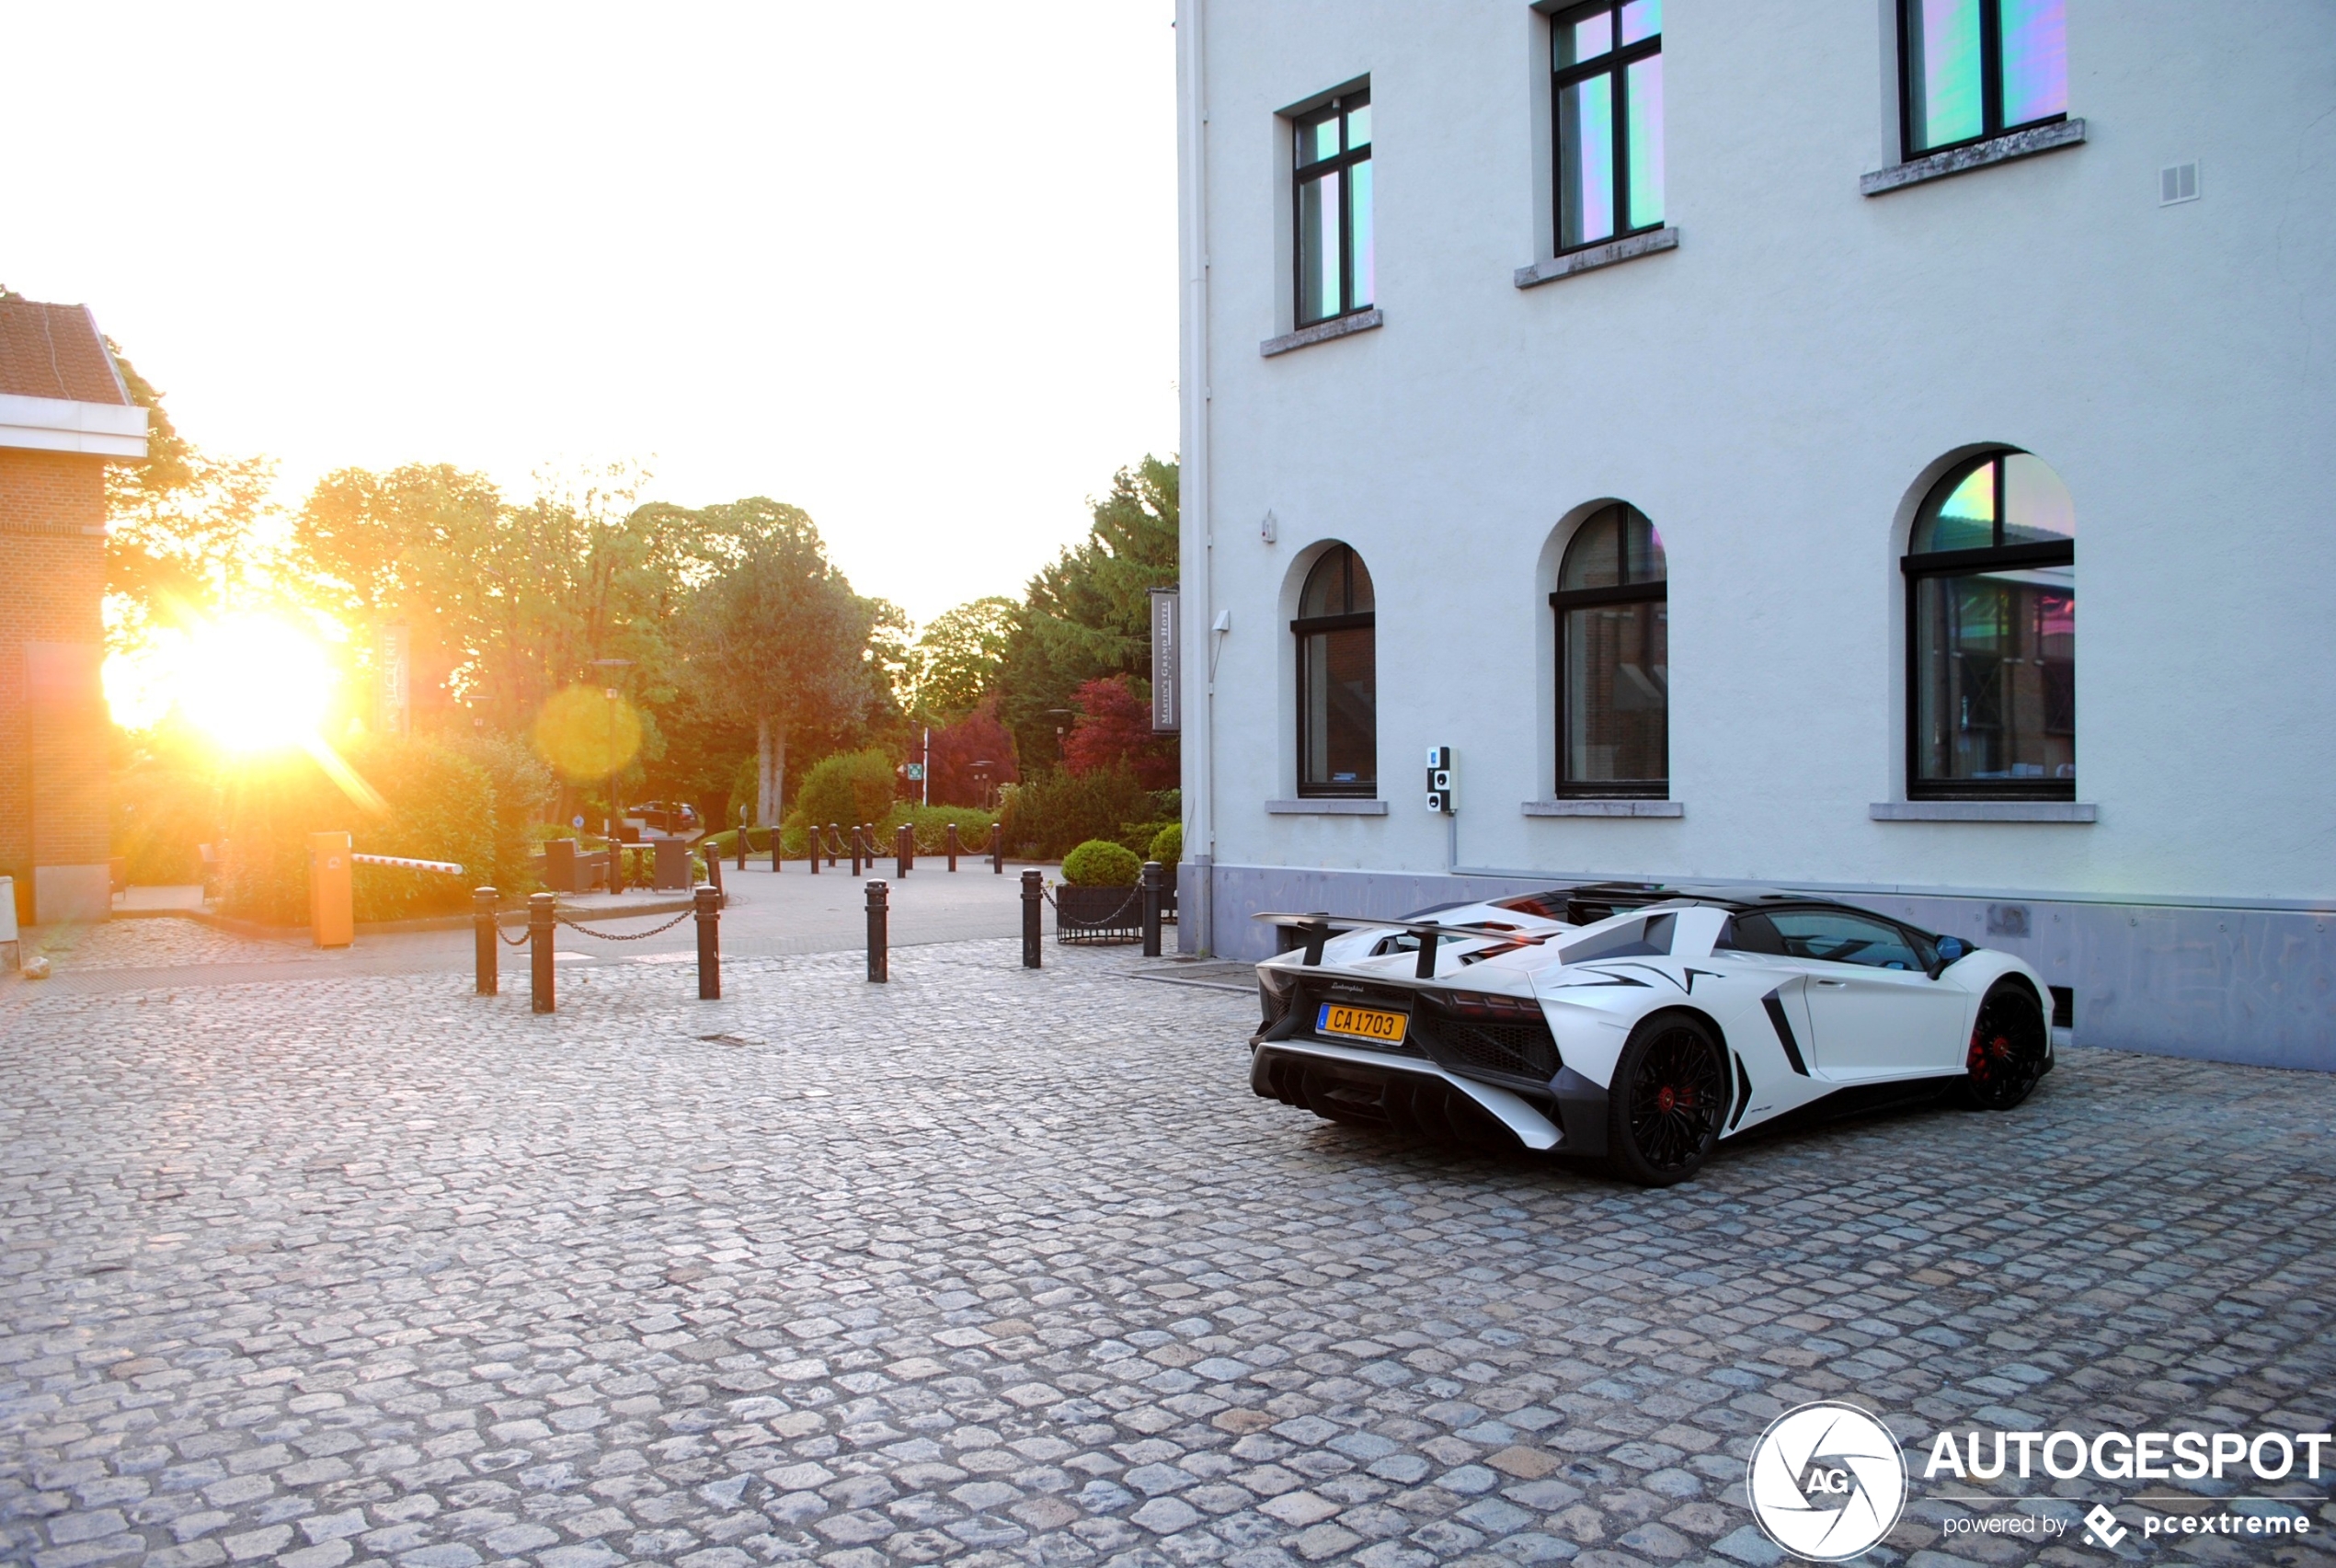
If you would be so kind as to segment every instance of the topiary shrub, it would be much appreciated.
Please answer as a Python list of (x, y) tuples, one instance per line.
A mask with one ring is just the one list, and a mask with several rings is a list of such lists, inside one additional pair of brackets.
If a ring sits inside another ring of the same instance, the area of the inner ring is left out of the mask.
[(1182, 850), (1181, 823), (1171, 823), (1162, 829), (1152, 839), (1148, 858), (1172, 869), (1180, 862)]
[(1074, 887), (1128, 887), (1136, 885), (1142, 864), (1134, 853), (1119, 844), (1105, 840), (1091, 840), (1078, 845), (1064, 858), (1064, 880)]
[(786, 803), (785, 823), (790, 827), (837, 824), (848, 830), (853, 825), (883, 822), (898, 794), (892, 753), (877, 747), (864, 750), (832, 755), (814, 765), (793, 791), (793, 798)]

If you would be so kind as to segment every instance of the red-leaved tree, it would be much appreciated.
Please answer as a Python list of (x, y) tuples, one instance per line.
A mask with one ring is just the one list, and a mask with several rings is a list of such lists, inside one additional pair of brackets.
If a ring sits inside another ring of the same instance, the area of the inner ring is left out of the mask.
[(1174, 737), (1154, 734), (1148, 704), (1135, 693), (1130, 679), (1123, 674), (1086, 681), (1078, 687), (1073, 699), (1079, 714), (1062, 745), (1065, 766), (1075, 775), (1123, 767), (1132, 772), (1144, 788), (1153, 790), (1174, 787), (1179, 781), (1179, 763)]
[(995, 803), (997, 787), (1019, 781), (1014, 738), (997, 716), (998, 698), (992, 692), (973, 710), (950, 724), (932, 729), (930, 762), (931, 801), (936, 805), (991, 807)]

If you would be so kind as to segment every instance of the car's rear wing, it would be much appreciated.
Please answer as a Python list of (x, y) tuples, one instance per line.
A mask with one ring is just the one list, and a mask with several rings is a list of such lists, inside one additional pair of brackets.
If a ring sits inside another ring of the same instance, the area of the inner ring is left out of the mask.
[(1444, 940), (1489, 941), (1532, 946), (1575, 933), (1574, 927), (1537, 931), (1501, 922), (1444, 923), (1429, 921), (1330, 915), (1326, 912), (1297, 913), (1266, 912), (1252, 916), (1255, 921), (1300, 933), (1306, 967), (1320, 966), (1325, 943), (1331, 935), (1360, 930), (1380, 930), (1411, 933), (1418, 939), (1417, 979), (1434, 979), (1437, 947)]

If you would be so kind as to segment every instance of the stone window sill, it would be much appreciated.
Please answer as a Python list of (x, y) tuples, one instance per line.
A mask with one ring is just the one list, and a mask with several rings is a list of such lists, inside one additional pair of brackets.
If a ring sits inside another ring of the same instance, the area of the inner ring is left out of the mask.
[(1385, 800), (1345, 797), (1310, 798), (1268, 800), (1265, 804), (1267, 814), (1288, 816), (1387, 816), (1390, 809)]
[(2084, 143), (2087, 123), (2081, 119), (2071, 119), (1921, 157), (1861, 176), (1861, 192), (1868, 197)]
[(1518, 290), (1602, 269), (1647, 255), (1676, 248), (1678, 244), (1678, 229), (1667, 227), (1542, 260), (1531, 266), (1516, 269), (1512, 281)]
[(1876, 821), (2090, 824), (2098, 821), (2097, 804), (2062, 801), (1940, 801), (1872, 803), (1869, 808), (1870, 818)]
[(1261, 356), (1273, 357), (1318, 343), (1380, 327), (1383, 325), (1383, 314), (1379, 308), (1373, 308), (1315, 325), (1260, 342)]
[(1566, 799), (1523, 802), (1521, 813), (1528, 818), (1679, 818), (1685, 814), (1682, 801), (1664, 799)]

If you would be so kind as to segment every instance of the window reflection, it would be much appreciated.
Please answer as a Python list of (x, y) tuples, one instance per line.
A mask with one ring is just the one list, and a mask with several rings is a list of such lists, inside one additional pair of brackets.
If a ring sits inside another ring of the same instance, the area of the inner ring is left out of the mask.
[(1357, 553), (1343, 544), (1330, 548), (1311, 570), (1300, 594), (1299, 616), (1291, 624), (1298, 640), (1299, 713), (1299, 793), (1302, 795), (1372, 795), (1376, 794), (1375, 595), (1368, 573)]
[(1660, 537), (1645, 516), (1623, 503), (1603, 508), (1582, 524), (1568, 546), (1552, 603), (1559, 619), (1560, 790), (1569, 795), (1662, 796), (1667, 792), (1667, 711), (1668, 696), (1666, 563)]
[(2001, 452), (1974, 460), (1941, 479), (1918, 516), (1907, 561), (1914, 704), (1908, 789), (1935, 795), (2001, 794), (2072, 798), (2076, 771), (2074, 508), (2056, 474), (2029, 453)]

